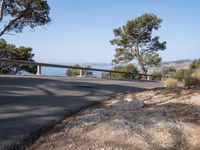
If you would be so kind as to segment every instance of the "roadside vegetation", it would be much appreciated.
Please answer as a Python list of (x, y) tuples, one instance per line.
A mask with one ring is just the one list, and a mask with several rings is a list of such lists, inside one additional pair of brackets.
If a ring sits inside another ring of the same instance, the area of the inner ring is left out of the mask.
[[(47, 0), (11, 0), (13, 1), (5, 0), (1, 0), (0, 5), (0, 23), (1, 21), (0, 30), (0, 38), (4, 35), (14, 35), (23, 32), (23, 30), (27, 27), (28, 27), (32, 29), (36, 28), (38, 26), (42, 26), (48, 24), (51, 20), (49, 16), (50, 7), (47, 2)], [(0, 41), (0, 58), (13, 60), (34, 61), (33, 59), (34, 55), (32, 52), (32, 48), (23, 46), (17, 47), (15, 45), (7, 43), (5, 40), (1, 38)], [(0, 63), (0, 74), (18, 74), (23, 72), (30, 73), (36, 73), (36, 66), (31, 66), (15, 64), (5, 64)]]
[(122, 66), (123, 65), (116, 66), (111, 69), (114, 71), (124, 72), (128, 72), (131, 74), (129, 74), (123, 73), (125, 74), (119, 73), (113, 73), (112, 72), (111, 77), (109, 73), (102, 73), (102, 78), (106, 78), (121, 79), (134, 79), (139, 72), (137, 68), (134, 64), (130, 64), (126, 65)]
[[(80, 76), (80, 69), (75, 69), (69, 68), (71, 69), (67, 69), (66, 74), (66, 76), (71, 77), (76, 77)], [(82, 75), (86, 77), (93, 77), (94, 76), (92, 71), (88, 70), (83, 70), (83, 74)], [(78, 64), (73, 67), (82, 67)], [(88, 68), (88, 69), (92, 67), (90, 66), (85, 67)]]
[(176, 87), (178, 82), (177, 79), (169, 78), (164, 82), (165, 87), (168, 88), (175, 88)]
[(163, 77), (165, 80), (164, 85), (165, 83), (165, 87), (172, 88), (178, 86), (178, 82), (184, 82), (184, 86), (187, 88), (191, 88), (200, 87), (200, 59), (195, 59), (190, 65), (188, 69), (178, 69), (171, 67), (163, 68), (162, 71), (153, 72), (152, 74), (153, 76), (154, 74), (153, 79), (155, 79), (157, 75), (158, 79), (159, 77)]
[[(24, 46), (16, 47), (15, 45), (7, 43), (5, 40), (1, 39), (0, 40), (0, 58), (2, 58), (12, 60), (18, 60), (34, 62), (34, 58), (33, 60), (34, 54), (32, 52), (32, 48), (28, 47), (22, 47)], [(23, 72), (31, 73), (35, 74), (37, 69), (36, 70), (36, 66), (25, 65), (17, 64), (12, 64), (0, 63), (0, 74), (19, 74)]]
[[(33, 146), (30, 150), (57, 149), (101, 149), (156, 149), (200, 149), (200, 129), (199, 125), (200, 107), (200, 96), (199, 92), (200, 84), (200, 59), (195, 59), (188, 69), (178, 69), (171, 67), (164, 68), (160, 71), (154, 72), (152, 74), (151, 80), (160, 80), (164, 78), (164, 84), (166, 88), (150, 90), (116, 97), (95, 108), (88, 109), (64, 121), (61, 128), (54, 130), (53, 134), (45, 134), (46, 138), (41, 138), (38, 145)], [(103, 73), (101, 78), (128, 79), (142, 79), (143, 77), (137, 74), (147, 74), (147, 67), (158, 66), (162, 60), (158, 52), (166, 50), (166, 41), (160, 41), (160, 36), (155, 36), (155, 32), (161, 27), (162, 19), (154, 14), (146, 13), (134, 19), (130, 20), (123, 26), (113, 30), (114, 39), (109, 42), (116, 48), (112, 62), (115, 66), (111, 69), (114, 71), (127, 72), (129, 73)], [(0, 20), (1, 24), (0, 37), (4, 35), (14, 35), (22, 32), (27, 26), (31, 29), (48, 24), (52, 20), (49, 16), (50, 7), (47, 0), (2, 0), (0, 7)], [(34, 62), (34, 56), (32, 48), (20, 46), (20, 47), (10, 44), (3, 39), (0, 39), (0, 58), (11, 60), (20, 60)], [(0, 74), (19, 74), (24, 71), (30, 73), (36, 73), (36, 66), (29, 66), (25, 65), (0, 63)], [(70, 77), (76, 77), (80, 75), (80, 69), (68, 69), (65, 74)], [(82, 75), (91, 77), (94, 73), (91, 71), (83, 70)], [(138, 67), (130, 63), (137, 60)], [(80, 65), (75, 65), (75, 67), (80, 67)]]
[(33, 29), (38, 26), (41, 26), (45, 25), (51, 21), (51, 20), (49, 16), (50, 6), (48, 5), (47, 0), (11, 0), (13, 1), (7, 0), (1, 0), (0, 11), (0, 20), (1, 24), (0, 37), (1, 37), (5, 34), (13, 35), (13, 34), (17, 33), (21, 33), (24, 29), (24, 28), (28, 27), (32, 29)]
[(116, 38), (110, 41), (112, 45), (117, 46), (116, 50), (115, 48), (115, 53), (113, 61), (114, 64), (124, 63), (128, 63), (132, 61), (132, 60), (136, 60), (140, 67), (140, 73), (144, 74), (148, 72), (147, 71), (146, 67), (148, 66), (152, 66), (159, 65), (162, 59), (161, 58), (158, 53), (158, 51), (162, 51), (166, 49), (166, 42), (160, 42), (159, 37), (160, 36), (154, 36), (153, 32), (154, 30), (158, 30), (161, 26), (162, 19), (158, 18), (155, 14), (145, 14), (132, 20), (130, 20), (122, 27), (117, 28), (113, 30), (115, 37)]

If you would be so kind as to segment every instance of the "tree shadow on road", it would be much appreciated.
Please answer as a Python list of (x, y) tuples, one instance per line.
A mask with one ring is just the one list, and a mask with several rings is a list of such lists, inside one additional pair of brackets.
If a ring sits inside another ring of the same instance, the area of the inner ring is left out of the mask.
[(130, 85), (118, 85), (106, 83), (106, 84), (97, 83), (93, 80), (92, 82), (88, 81), (79, 80), (75, 82), (63, 79), (62, 80), (47, 78), (20, 78), (16, 77), (6, 78), (6, 77), (1, 79), (0, 86), (0, 139), (1, 143), (0, 145), (0, 149), (24, 149), (35, 141), (39, 136), (57, 123), (61, 121), (67, 116), (71, 115), (73, 113), (78, 111), (82, 108), (85, 108), (96, 104), (111, 97), (119, 94), (146, 90), (146, 88), (141, 88), (137, 87), (138, 83)]

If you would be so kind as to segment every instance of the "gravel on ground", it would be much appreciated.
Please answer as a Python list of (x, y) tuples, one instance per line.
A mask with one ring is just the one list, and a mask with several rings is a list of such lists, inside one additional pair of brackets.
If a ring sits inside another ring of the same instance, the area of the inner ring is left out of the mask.
[(119, 96), (103, 102), (103, 103), (95, 107), (84, 110), (66, 119), (60, 124), (56, 126), (50, 131), (41, 137), (29, 150), (88, 150), (92, 149), (99, 150), (142, 150), (196, 150), (200, 149), (200, 91), (197, 89), (186, 89), (178, 88), (176, 89), (157, 89), (134, 93)]

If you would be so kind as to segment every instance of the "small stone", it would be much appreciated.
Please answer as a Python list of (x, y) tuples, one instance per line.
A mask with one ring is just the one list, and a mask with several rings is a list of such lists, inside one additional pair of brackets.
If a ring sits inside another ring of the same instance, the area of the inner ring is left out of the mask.
[(73, 146), (71, 144), (67, 147), (71, 148)]
[(133, 100), (134, 100), (134, 99), (133, 95), (126, 95), (124, 99), (125, 101), (130, 102)]

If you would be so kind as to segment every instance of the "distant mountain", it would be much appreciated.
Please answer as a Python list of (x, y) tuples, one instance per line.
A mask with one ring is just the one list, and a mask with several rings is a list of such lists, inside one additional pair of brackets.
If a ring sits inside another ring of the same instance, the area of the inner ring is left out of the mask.
[(111, 63), (82, 63), (79, 65), (84, 66), (111, 66)]
[(150, 74), (154, 72), (160, 71), (164, 68), (168, 67), (172, 67), (178, 69), (188, 69), (193, 60), (186, 59), (186, 60), (171, 61), (167, 62), (162, 62), (160, 65), (160, 66), (148, 68), (148, 73)]
[(89, 63), (85, 62), (87, 63), (56, 63), (54, 64), (59, 64), (73, 66), (79, 64), (79, 65), (84, 67), (89, 66), (112, 66), (112, 64), (110, 63)]
[(180, 64), (191, 63), (193, 61), (189, 59), (186, 59), (184, 60), (170, 61), (166, 62), (162, 62), (161, 65), (165, 65), (176, 64)]
[[(168, 67), (172, 67), (178, 69), (188, 69), (193, 60), (186, 59), (184, 60), (170, 61), (166, 62), (162, 62), (159, 66), (155, 67), (151, 67), (147, 69), (149, 74), (153, 73), (154, 72), (161, 71), (163, 68)], [(92, 68), (107, 69), (112, 69), (113, 67), (111, 63), (60, 63), (58, 64), (73, 66), (77, 64), (78, 64), (83, 67), (91, 66)], [(138, 67), (139, 67), (137, 63), (132, 63), (135, 65)]]

